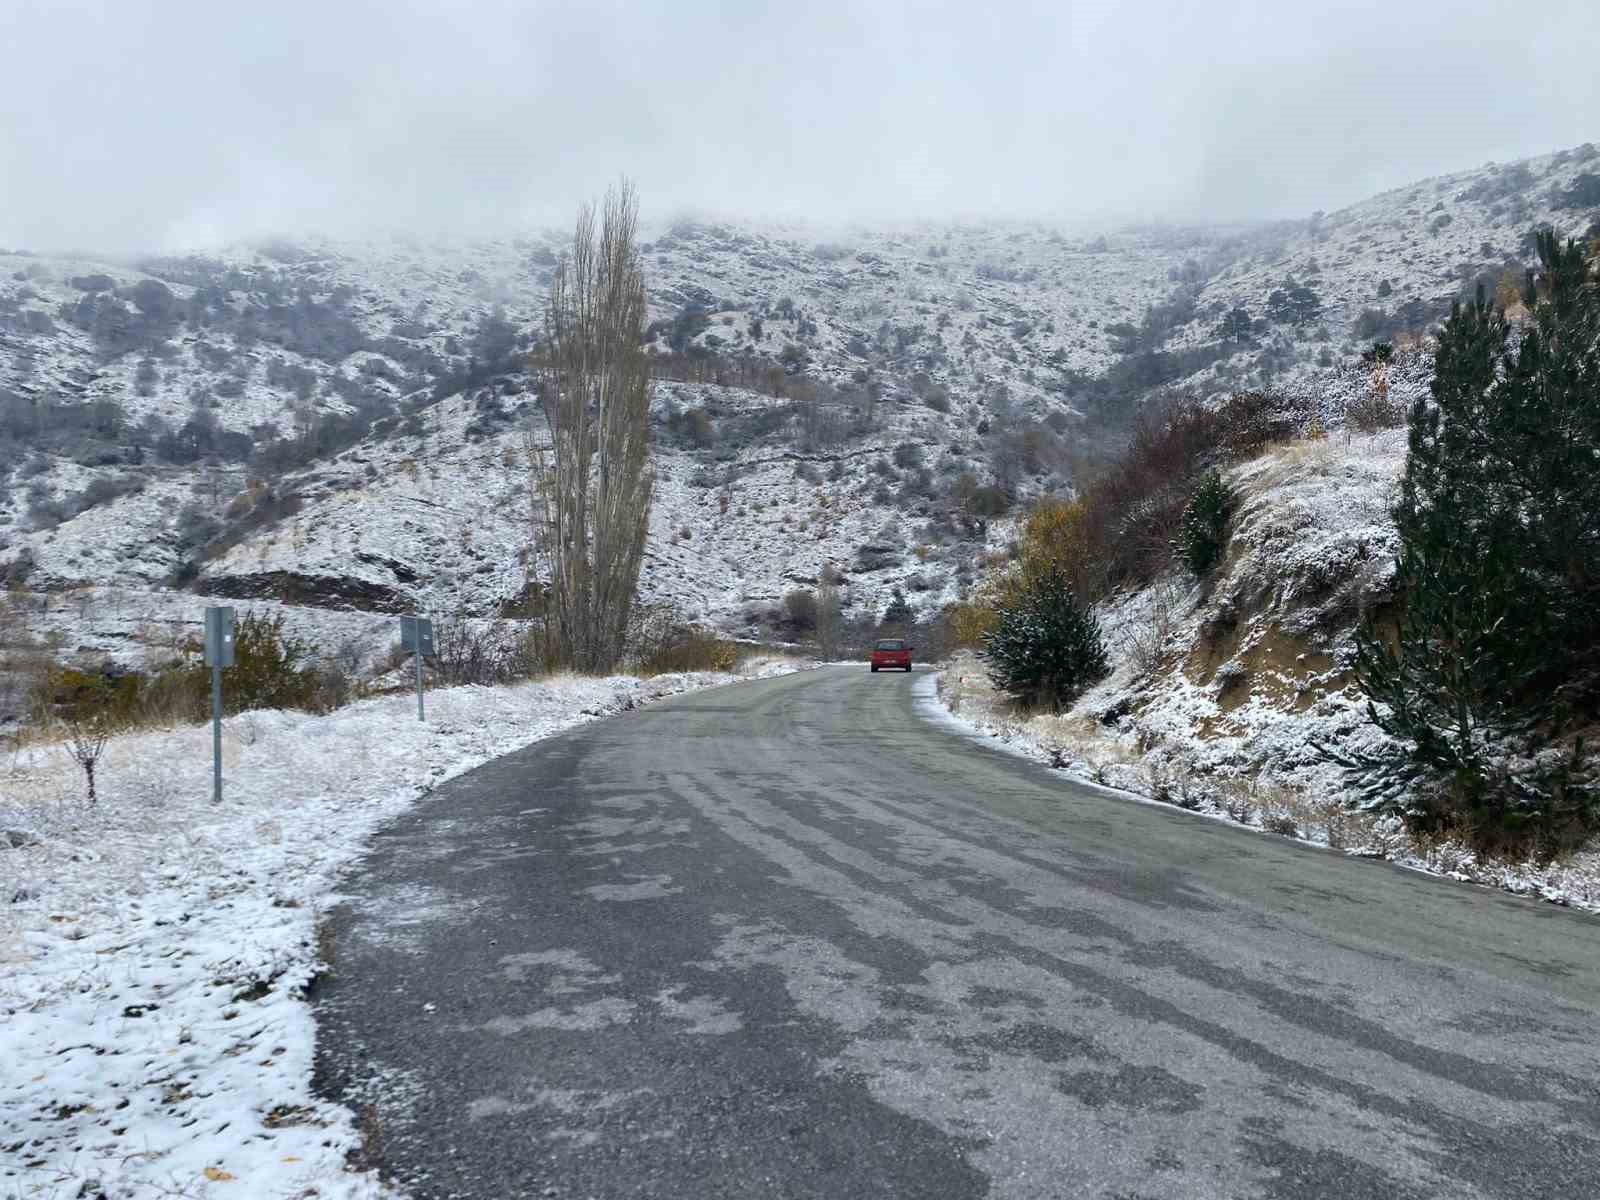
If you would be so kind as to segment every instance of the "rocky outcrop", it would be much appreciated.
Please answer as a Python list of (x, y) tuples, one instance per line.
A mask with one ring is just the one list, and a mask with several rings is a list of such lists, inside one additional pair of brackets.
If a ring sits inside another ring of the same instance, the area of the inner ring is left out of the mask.
[(415, 601), (403, 590), (371, 581), (347, 576), (309, 575), (285, 571), (269, 571), (259, 573), (208, 577), (198, 581), (194, 588), (199, 594), (222, 598), (276, 600), (286, 604), (387, 613), (408, 613), (414, 611)]

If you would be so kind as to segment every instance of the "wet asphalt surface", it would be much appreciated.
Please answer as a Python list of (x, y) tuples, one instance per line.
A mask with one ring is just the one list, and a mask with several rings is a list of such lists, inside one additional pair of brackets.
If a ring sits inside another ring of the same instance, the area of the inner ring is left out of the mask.
[(832, 668), (680, 697), (546, 741), (450, 782), (378, 836), (330, 922), (337, 964), (317, 992), (320, 1086), (366, 1114), (382, 1168), (416, 1197), (1191, 1197), (1600, 1198), (1600, 921), (1570, 911), (1323, 852), (1113, 796), (958, 736), (916, 715), (911, 676)]

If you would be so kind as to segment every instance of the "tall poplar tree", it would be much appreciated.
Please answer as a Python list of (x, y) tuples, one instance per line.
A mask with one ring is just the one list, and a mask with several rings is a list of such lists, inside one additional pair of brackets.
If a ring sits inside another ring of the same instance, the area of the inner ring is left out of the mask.
[(579, 216), (572, 252), (555, 271), (547, 303), (544, 344), (533, 359), (552, 445), (548, 458), (539, 447), (535, 459), (535, 555), (545, 573), (547, 629), (554, 658), (584, 672), (603, 672), (615, 667), (623, 653), (641, 565), (653, 491), (649, 457), (649, 364), (642, 340), (646, 311), (642, 271), (637, 246), (637, 197), (625, 182), (607, 194), (597, 232), (594, 209), (586, 205)]

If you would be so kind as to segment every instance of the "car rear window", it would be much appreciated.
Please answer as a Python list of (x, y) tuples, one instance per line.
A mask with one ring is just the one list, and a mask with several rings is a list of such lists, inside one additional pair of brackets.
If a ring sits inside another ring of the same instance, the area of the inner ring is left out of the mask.
[(890, 640), (881, 640), (876, 643), (875, 649), (881, 651), (899, 651), (905, 649), (905, 643), (901, 640), (888, 639)]

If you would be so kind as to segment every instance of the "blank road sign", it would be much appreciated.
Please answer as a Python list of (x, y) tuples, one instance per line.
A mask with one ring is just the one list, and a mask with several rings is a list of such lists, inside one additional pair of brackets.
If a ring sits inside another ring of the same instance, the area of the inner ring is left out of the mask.
[(419, 653), (424, 657), (431, 657), (435, 654), (431, 619), (411, 616), (401, 616), (401, 633), (402, 649)]
[(230, 607), (213, 607), (205, 608), (204, 664), (208, 666), (227, 668), (235, 665), (234, 609)]

